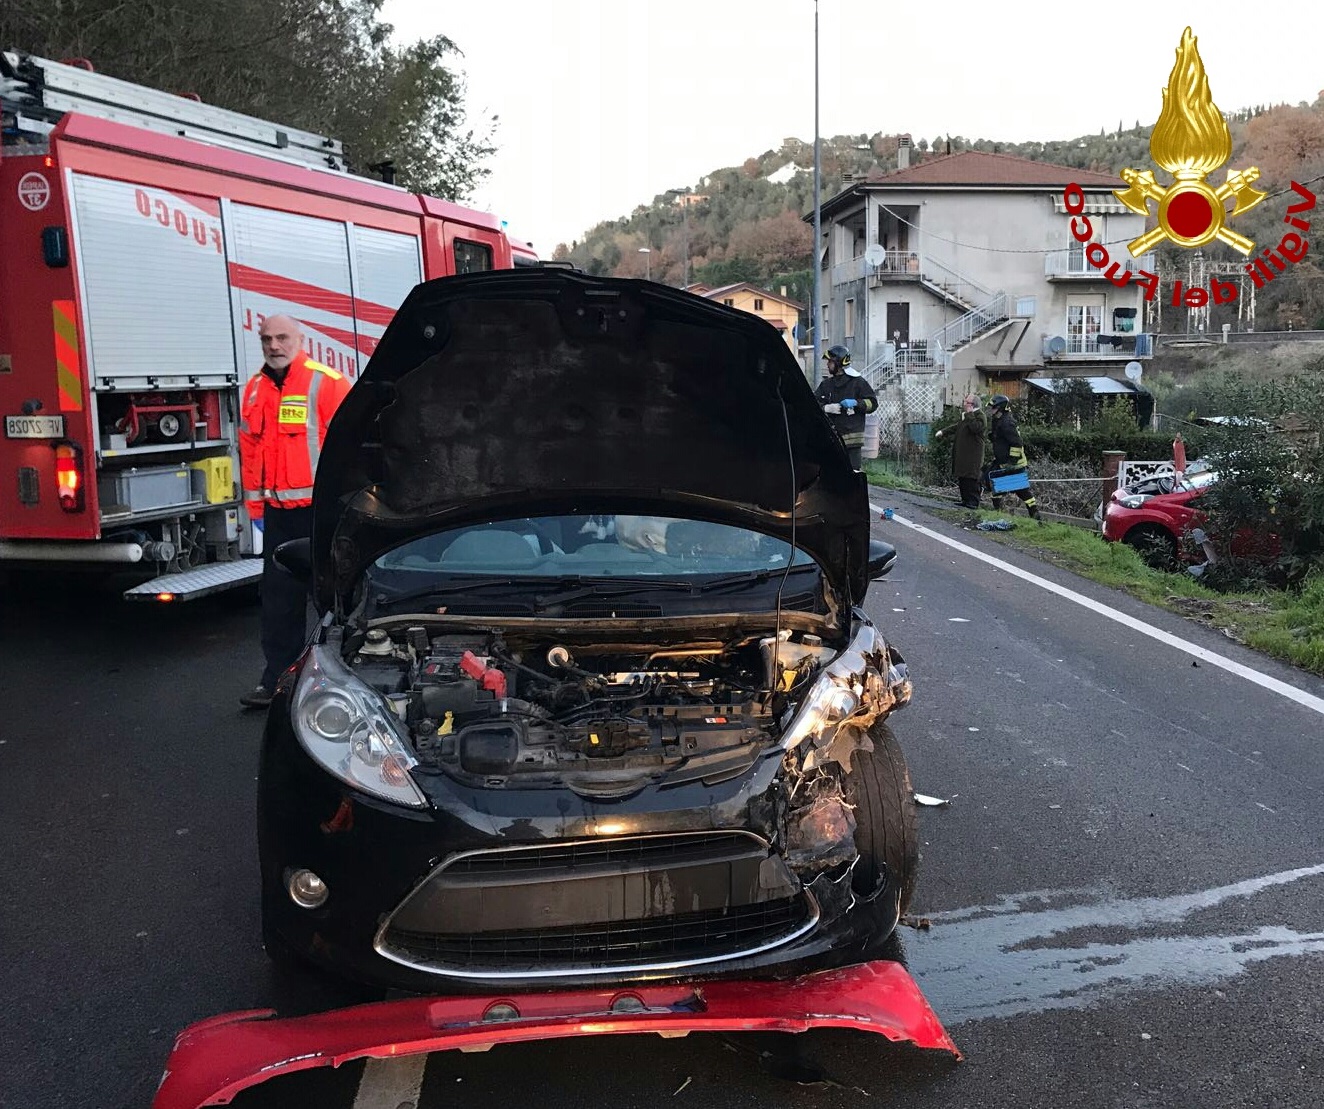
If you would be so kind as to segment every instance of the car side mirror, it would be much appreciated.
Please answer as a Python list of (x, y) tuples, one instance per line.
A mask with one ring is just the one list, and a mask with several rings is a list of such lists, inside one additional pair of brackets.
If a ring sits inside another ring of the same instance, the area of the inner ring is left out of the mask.
[(273, 560), (283, 570), (301, 582), (310, 583), (312, 579), (311, 552), (311, 540), (307, 538), (299, 538), (280, 544), (273, 553)]
[(897, 558), (897, 551), (891, 544), (878, 540), (870, 540), (868, 564), (869, 577), (871, 581), (880, 579), (889, 573)]

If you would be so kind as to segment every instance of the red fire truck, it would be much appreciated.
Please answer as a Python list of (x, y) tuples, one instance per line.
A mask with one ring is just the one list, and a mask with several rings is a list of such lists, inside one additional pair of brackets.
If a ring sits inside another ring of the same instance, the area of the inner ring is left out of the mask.
[(501, 222), (488, 214), (347, 173), (339, 142), (94, 73), (90, 68), (11, 53), (0, 55), (0, 411), (0, 562), (66, 564), (139, 571), (129, 599), (185, 600), (258, 579), (261, 535), (248, 527), (238, 492), (237, 422), (239, 389), (263, 363), (257, 331), (264, 317), (280, 311), (302, 321), (310, 356), (356, 378), (398, 306), (420, 279), (539, 262), (530, 245), (509, 239)]

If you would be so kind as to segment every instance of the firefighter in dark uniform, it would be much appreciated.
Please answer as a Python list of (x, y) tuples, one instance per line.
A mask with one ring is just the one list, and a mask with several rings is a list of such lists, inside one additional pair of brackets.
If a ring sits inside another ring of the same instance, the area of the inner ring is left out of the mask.
[(854, 469), (861, 469), (866, 415), (878, 409), (877, 397), (870, 385), (857, 371), (850, 367), (851, 355), (843, 345), (834, 345), (822, 355), (828, 364), (828, 376), (823, 379), (816, 391), (816, 396), (845, 446)]
[[(985, 488), (992, 490), (991, 481), (988, 476), (988, 469), (1008, 471), (1023, 471), (1027, 469), (1027, 460), (1024, 445), (1010, 408), (1009, 397), (998, 393), (990, 401), (992, 423), (991, 428), (991, 441), (994, 458), (993, 463), (985, 469)], [(1040, 514), (1032, 488), (1015, 490), (1015, 495), (1021, 499), (1033, 519), (1040, 520)], [(993, 507), (999, 510), (1002, 506), (1002, 495), (995, 494), (992, 498)]]

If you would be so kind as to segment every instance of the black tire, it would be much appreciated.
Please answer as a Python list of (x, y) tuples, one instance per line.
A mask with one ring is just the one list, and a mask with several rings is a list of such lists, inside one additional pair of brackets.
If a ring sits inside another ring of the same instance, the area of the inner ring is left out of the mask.
[(184, 439), (190, 430), (185, 418), (176, 413), (165, 413), (158, 420), (155, 427), (158, 438), (163, 442), (174, 442)]
[(1134, 549), (1142, 560), (1153, 569), (1165, 571), (1175, 570), (1177, 566), (1177, 542), (1175, 537), (1161, 526), (1154, 524), (1138, 524), (1127, 532), (1122, 541)]
[(916, 881), (919, 857), (918, 818), (908, 767), (896, 738), (888, 724), (879, 722), (868, 731), (875, 750), (871, 752), (857, 751), (852, 757), (851, 773), (845, 776), (847, 802), (853, 805), (856, 824), (855, 840), (860, 856), (854, 872), (854, 887), (857, 893), (866, 894), (874, 892), (883, 874), (888, 876), (888, 893), (897, 892), (900, 915), (909, 910)]

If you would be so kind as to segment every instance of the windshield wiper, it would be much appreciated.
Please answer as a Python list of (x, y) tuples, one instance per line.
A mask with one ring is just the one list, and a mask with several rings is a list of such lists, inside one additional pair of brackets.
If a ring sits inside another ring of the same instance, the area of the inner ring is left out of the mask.
[(579, 586), (562, 592), (538, 596), (536, 600), (539, 608), (552, 604), (566, 604), (582, 598), (617, 596), (649, 590), (663, 589), (693, 591), (702, 587), (697, 583), (692, 583), (665, 578), (612, 577), (587, 582), (581, 577), (562, 579)]
[(438, 582), (429, 586), (395, 594), (376, 585), (372, 586), (373, 594), (373, 604), (378, 607), (385, 605), (394, 605), (446, 595), (480, 590), (490, 588), (515, 586), (540, 580), (529, 578), (488, 578), (476, 580), (451, 583)]
[[(724, 576), (699, 585), (698, 589), (703, 593), (737, 590), (756, 584), (780, 578), (788, 573), (787, 568), (771, 568)], [(808, 563), (790, 567), (789, 574), (794, 575), (805, 570), (817, 569), (815, 565)]]

